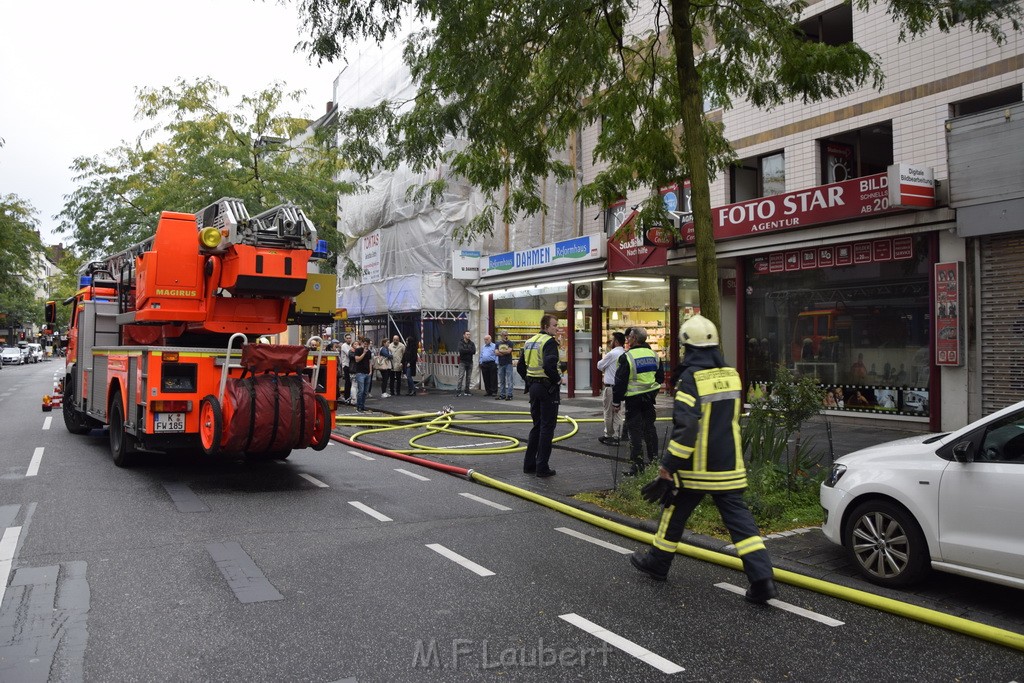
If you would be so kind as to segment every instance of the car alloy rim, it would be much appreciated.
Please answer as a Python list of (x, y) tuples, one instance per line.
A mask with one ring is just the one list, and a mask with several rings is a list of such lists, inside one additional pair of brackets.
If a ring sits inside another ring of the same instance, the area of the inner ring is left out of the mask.
[(888, 579), (898, 577), (907, 568), (910, 552), (909, 541), (904, 529), (894, 518), (884, 513), (875, 511), (861, 516), (857, 521), (853, 531), (853, 551), (860, 565), (873, 576)]

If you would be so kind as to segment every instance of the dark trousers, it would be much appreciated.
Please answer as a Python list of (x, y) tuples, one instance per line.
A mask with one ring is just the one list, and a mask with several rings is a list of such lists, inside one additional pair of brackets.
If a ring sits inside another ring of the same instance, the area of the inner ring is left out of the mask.
[(659, 529), (654, 540), (654, 547), (674, 554), (689, 517), (706, 494), (711, 496), (719, 511), (722, 520), (729, 532), (738, 554), (743, 563), (744, 571), (751, 582), (772, 578), (773, 572), (769, 554), (762, 541), (754, 519), (743, 499), (741, 491), (730, 491), (715, 493), (680, 488), (671, 505), (664, 509)]
[(487, 396), (493, 396), (497, 391), (497, 362), (486, 362), (479, 365), (480, 368)]
[(343, 397), (346, 399), (351, 399), (352, 375), (350, 366), (343, 366), (343, 382), (344, 380)]
[[(642, 467), (658, 458), (658, 439), (655, 425), (656, 421), (655, 402), (656, 392), (650, 392), (624, 399), (626, 415), (624, 421), (630, 442), (630, 459), (638, 467)], [(643, 456), (644, 444), (647, 449), (647, 460)]]
[(379, 370), (381, 381), (381, 394), (388, 393), (389, 384), (392, 370), (388, 369), (381, 369)]
[(413, 395), (416, 390), (415, 378), (416, 370), (415, 364), (410, 364), (405, 367), (404, 371), (407, 381), (409, 394)]
[(532, 381), (529, 388), (530, 406), (533, 426), (530, 432), (524, 459), (524, 470), (535, 470), (542, 473), (549, 469), (549, 460), (552, 448), (552, 443), (560, 402), (560, 395), (556, 386), (553, 392), (546, 383), (539, 381)]
[(391, 370), (389, 375), (390, 381), (390, 393), (394, 396), (401, 396), (402, 370)]

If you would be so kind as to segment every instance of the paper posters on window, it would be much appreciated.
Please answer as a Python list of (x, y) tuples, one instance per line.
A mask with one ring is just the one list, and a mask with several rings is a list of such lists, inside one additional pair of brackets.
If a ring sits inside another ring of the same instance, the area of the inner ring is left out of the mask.
[(935, 365), (958, 367), (963, 365), (964, 346), (963, 301), (963, 262), (935, 263), (934, 291), (936, 338), (935, 345)]

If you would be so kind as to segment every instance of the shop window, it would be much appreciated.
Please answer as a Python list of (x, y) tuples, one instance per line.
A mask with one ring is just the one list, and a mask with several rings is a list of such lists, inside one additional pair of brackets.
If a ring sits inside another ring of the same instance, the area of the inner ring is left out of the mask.
[(780, 151), (757, 157), (751, 157), (738, 161), (731, 169), (731, 202), (740, 202), (755, 198), (775, 195), (785, 192), (785, 162), (784, 153)]
[(848, 4), (844, 4), (832, 9), (821, 13), (802, 21), (798, 25), (798, 31), (800, 35), (810, 42), (818, 42), (834, 46), (842, 45), (853, 41), (853, 29), (852, 6)]
[[(827, 391), (824, 408), (923, 416), (927, 415), (932, 353), (929, 337), (931, 327), (929, 278), (930, 262), (928, 235), (870, 240), (853, 240), (849, 243), (794, 251), (796, 269), (787, 269), (789, 252), (750, 258), (746, 270), (744, 369), (748, 388), (755, 393), (769, 389), (780, 365), (800, 376), (814, 376)], [(818, 261), (827, 259), (828, 266), (818, 267)]]
[(848, 179), (870, 175), (886, 171), (893, 162), (893, 137), (891, 121), (887, 121), (819, 140), (819, 147), (821, 155), (822, 184), (841, 182)]
[(1019, 103), (1022, 101), (1022, 86), (1018, 85), (955, 102), (950, 104), (950, 117), (955, 118)]

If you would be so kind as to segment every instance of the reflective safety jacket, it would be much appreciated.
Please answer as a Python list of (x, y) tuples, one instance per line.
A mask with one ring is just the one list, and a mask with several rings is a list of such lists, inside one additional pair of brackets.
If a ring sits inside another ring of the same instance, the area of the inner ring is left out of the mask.
[(657, 372), (660, 367), (660, 360), (650, 348), (645, 346), (629, 349), (624, 355), (629, 365), (629, 378), (626, 388), (625, 397), (629, 397), (660, 390), (660, 384), (656, 379)]
[(673, 433), (661, 464), (672, 473), (677, 485), (685, 488), (712, 492), (743, 490), (747, 485), (739, 422), (742, 405), (742, 383), (737, 370), (726, 366), (718, 347), (698, 348), (687, 346), (683, 361), (684, 367), (676, 386), (673, 413)]
[(526, 341), (522, 352), (521, 363), (525, 368), (525, 373), (520, 370), (520, 374), (525, 379), (541, 380), (546, 378), (554, 384), (558, 384), (560, 380), (558, 368), (558, 343), (555, 338), (542, 332), (535, 335)]

